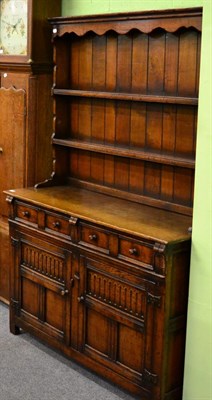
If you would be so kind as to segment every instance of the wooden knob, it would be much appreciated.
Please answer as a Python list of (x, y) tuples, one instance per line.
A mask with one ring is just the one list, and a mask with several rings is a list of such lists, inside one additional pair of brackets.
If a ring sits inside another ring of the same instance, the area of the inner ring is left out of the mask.
[(3, 153), (3, 149), (4, 148), (0, 147), (0, 153)]
[(30, 216), (30, 212), (28, 211), (23, 211), (22, 214), (23, 216), (29, 218)]
[(129, 251), (130, 254), (133, 255), (138, 255), (138, 250), (135, 248), (130, 248)]
[(62, 292), (60, 292), (62, 296), (64, 296), (70, 292), (66, 289), (63, 290), (60, 291)]
[(81, 303), (85, 301), (85, 297), (82, 295), (78, 297), (78, 302)]
[(89, 238), (91, 241), (96, 241), (97, 239), (97, 235), (95, 234), (91, 234), (90, 233)]
[(53, 227), (58, 228), (60, 228), (60, 222), (59, 221), (55, 221), (53, 224)]

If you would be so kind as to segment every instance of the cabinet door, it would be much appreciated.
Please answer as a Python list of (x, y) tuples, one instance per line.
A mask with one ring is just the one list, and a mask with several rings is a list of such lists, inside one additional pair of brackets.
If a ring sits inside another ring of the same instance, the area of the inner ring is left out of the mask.
[(12, 270), (11, 281), (12, 292), (11, 295), (11, 331), (15, 333), (17, 327), (21, 327), (30, 326), (33, 331), (41, 332), (47, 339), (51, 337), (63, 342), (69, 344), (70, 329), (69, 325), (70, 317), (70, 289), (71, 281), (70, 277), (72, 262), (72, 253), (59, 245), (51, 243), (28, 234), (18, 234), (12, 238), (15, 258), (14, 267)]
[(0, 169), (1, 173), (0, 182), (0, 203), (1, 215), (7, 216), (7, 206), (5, 200), (5, 195), (3, 194), (3, 190), (15, 188), (19, 187), (23, 187), (24, 183), (25, 147), (25, 134), (26, 108), (25, 104), (26, 98), (26, 94), (24, 90), (17, 90), (13, 88), (8, 89), (0, 88), (0, 105), (1, 103), (0, 112)]
[[(160, 358), (161, 350), (156, 343), (158, 320), (161, 309), (162, 296), (156, 294), (158, 288), (157, 284), (130, 273), (129, 271), (122, 269), (120, 264), (100, 262), (94, 259), (81, 257), (80, 264), (79, 294), (78, 298), (80, 311), (79, 314), (78, 337), (78, 350), (84, 353), (102, 365), (110, 369), (120, 377), (125, 378), (137, 385), (145, 387), (148, 392), (152, 385), (157, 385), (156, 362), (154, 354), (157, 353), (157, 358)], [(157, 339), (160, 343), (161, 336)]]

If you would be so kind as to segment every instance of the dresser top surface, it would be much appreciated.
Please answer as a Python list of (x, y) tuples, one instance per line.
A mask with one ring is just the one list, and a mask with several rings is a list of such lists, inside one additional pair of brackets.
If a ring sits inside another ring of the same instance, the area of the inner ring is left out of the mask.
[(57, 187), (39, 188), (40, 189), (30, 188), (18, 189), (5, 191), (6, 194), (15, 198), (52, 211), (56, 211), (62, 213), (104, 226), (111, 229), (120, 230), (126, 233), (165, 243), (180, 241), (191, 239), (187, 229), (191, 226), (191, 217), (182, 215), (172, 212), (166, 211), (125, 200), (120, 199), (80, 188), (67, 186), (55, 186)]

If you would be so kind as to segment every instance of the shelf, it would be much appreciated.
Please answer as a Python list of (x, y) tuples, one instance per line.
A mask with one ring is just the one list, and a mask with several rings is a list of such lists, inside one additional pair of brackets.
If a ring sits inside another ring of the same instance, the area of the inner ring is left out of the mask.
[(161, 152), (156, 152), (149, 150), (138, 150), (133, 148), (125, 147), (117, 147), (113, 145), (108, 145), (104, 144), (94, 143), (86, 141), (62, 139), (53, 138), (52, 141), (53, 144), (66, 147), (73, 148), (110, 155), (122, 157), (132, 158), (139, 159), (145, 161), (163, 164), (193, 169), (195, 168), (195, 160), (191, 158), (188, 158), (180, 156), (176, 156), (172, 154), (165, 154)]
[(96, 98), (103, 99), (116, 100), (131, 101), (156, 103), (173, 104), (177, 104), (197, 106), (198, 104), (198, 98), (192, 97), (188, 97), (157, 95), (130, 93), (124, 93), (97, 91), (78, 90), (58, 89), (53, 89), (53, 94), (56, 95), (79, 97)]

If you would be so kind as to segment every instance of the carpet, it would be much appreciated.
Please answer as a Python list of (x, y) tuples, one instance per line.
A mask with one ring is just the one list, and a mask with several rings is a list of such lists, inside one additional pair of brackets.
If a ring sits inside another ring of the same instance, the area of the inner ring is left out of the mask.
[(8, 306), (0, 302), (0, 400), (118, 400), (122, 399), (127, 400), (133, 400), (135, 398), (82, 367), (68, 359), (61, 354), (45, 345), (27, 333), (16, 336), (9, 332), (9, 313)]

